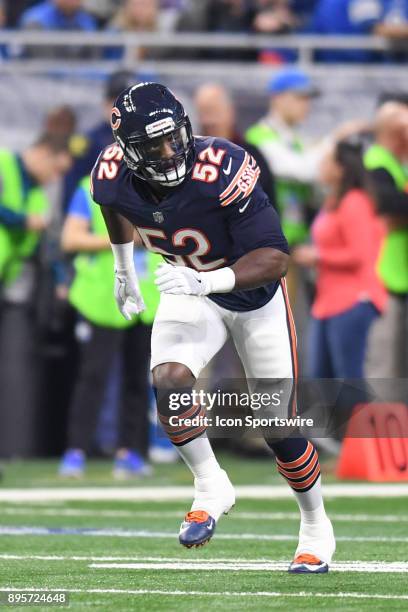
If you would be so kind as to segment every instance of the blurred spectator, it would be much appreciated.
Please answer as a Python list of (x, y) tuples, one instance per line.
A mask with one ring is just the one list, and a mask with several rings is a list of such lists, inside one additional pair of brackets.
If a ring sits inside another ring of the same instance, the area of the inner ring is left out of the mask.
[(75, 131), (77, 122), (76, 114), (73, 109), (67, 105), (62, 105), (51, 110), (46, 117), (44, 128), (47, 133), (66, 140), (67, 144)]
[[(24, 29), (37, 30), (54, 30), (69, 31), (73, 30), (90, 32), (97, 30), (97, 23), (93, 16), (88, 13), (82, 8), (83, 0), (46, 0), (46, 1), (25, 11), (21, 17), (20, 22), (20, 27)], [(82, 58), (89, 58), (97, 56), (100, 50), (84, 47), (60, 47), (30, 46), (26, 52), (31, 56), (39, 57)]]
[(408, 4), (407, 0), (385, 0), (384, 5), (384, 11), (380, 22), (375, 27), (375, 33), (394, 41), (406, 40), (408, 37)]
[(378, 210), (385, 218), (388, 230), (382, 249), (378, 265), (379, 274), (389, 293), (389, 299), (386, 313), (375, 326), (370, 341), (370, 348), (367, 369), (368, 376), (372, 378), (397, 378), (406, 376), (408, 367), (406, 349), (408, 280), (408, 170), (406, 164), (408, 157), (408, 106), (394, 102), (387, 102), (378, 110), (375, 120), (375, 144), (366, 152), (365, 163), (371, 174), (375, 187)]
[(21, 17), (20, 23), (21, 27), (26, 28), (50, 30), (76, 30), (93, 31), (97, 28), (94, 18), (82, 8), (83, 0), (46, 0), (46, 1), (25, 11)]
[(136, 251), (135, 260), (147, 309), (135, 320), (127, 321), (118, 310), (114, 295), (113, 257), (106, 227), (100, 207), (94, 203), (89, 193), (90, 180), (87, 176), (80, 183), (70, 204), (62, 235), (62, 248), (69, 253), (79, 253), (75, 259), (75, 274), (69, 294), (69, 301), (79, 314), (76, 333), (80, 348), (80, 365), (70, 411), (68, 434), (68, 448), (61, 462), (60, 474), (64, 476), (81, 476), (85, 466), (85, 453), (89, 452), (103, 398), (114, 368), (115, 359), (120, 353), (123, 377), (120, 405), (118, 450), (115, 457), (114, 476), (118, 478), (144, 475), (150, 471), (145, 461), (148, 442), (148, 422), (149, 400), (148, 369), (151, 328), (159, 300), (159, 295), (154, 283), (154, 270), (162, 258), (144, 250)]
[(245, 135), (246, 141), (260, 150), (276, 179), (276, 198), (284, 232), (289, 244), (293, 245), (303, 241), (308, 235), (308, 219), (312, 213), (310, 206), (312, 202), (312, 187), (317, 178), (320, 161), (331, 145), (334, 139), (344, 138), (366, 127), (366, 122), (351, 121), (342, 125), (324, 139), (313, 146), (306, 147), (295, 130), (306, 118), (311, 110), (311, 100), (320, 94), (307, 74), (298, 69), (285, 69), (276, 73), (267, 86), (270, 97), (268, 114), (248, 129)]
[[(159, 32), (164, 29), (163, 24), (160, 18), (160, 10), (159, 0), (128, 0), (124, 0), (116, 15), (112, 18), (108, 25), (109, 29), (116, 32), (136, 33), (139, 32)], [(163, 57), (167, 57), (169, 51), (158, 48), (148, 49), (141, 47), (135, 50), (133, 60), (148, 59), (155, 59)], [(123, 50), (117, 49), (109, 52), (109, 57), (113, 59), (119, 59), (123, 54)]]
[(96, 17), (101, 24), (105, 24), (111, 19), (114, 14), (119, 8), (122, 3), (122, 0), (84, 0), (83, 5), (85, 10), (91, 14)]
[(214, 83), (205, 83), (196, 90), (194, 100), (198, 117), (198, 133), (203, 136), (210, 136), (227, 139), (244, 148), (255, 158), (261, 170), (260, 181), (265, 192), (276, 209), (274, 180), (272, 173), (265, 160), (261, 152), (255, 147), (248, 143), (244, 142), (242, 135), (238, 133), (236, 126), (236, 113), (232, 99), (226, 88), (220, 84)]
[(205, 31), (209, 29), (209, 7), (212, 0), (203, 0), (200, 2), (194, 2), (194, 0), (187, 0), (183, 10), (180, 13), (176, 28), (181, 31), (195, 32), (196, 31)]
[(239, 32), (249, 31), (251, 26), (251, 12), (248, 8), (248, 3), (244, 0), (210, 0), (207, 9), (207, 23), (205, 29), (210, 31)]
[[(312, 33), (323, 35), (337, 35), (362, 36), (371, 34), (381, 19), (383, 11), (383, 0), (319, 0), (315, 9), (311, 25)], [(317, 61), (332, 62), (368, 62), (378, 58), (380, 54), (367, 50), (334, 50), (328, 49), (318, 51), (315, 56)]]
[(384, 5), (384, 11), (380, 22), (376, 26), (374, 32), (379, 35), (384, 37), (393, 44), (393, 48), (387, 52), (387, 60), (395, 62), (406, 62), (408, 55), (405, 43), (408, 39), (408, 0), (385, 0)]
[(276, 179), (276, 198), (284, 232), (290, 246), (303, 241), (308, 236), (308, 226), (305, 208), (310, 205), (311, 195), (310, 186), (316, 178), (319, 162), (327, 148), (327, 141), (307, 150), (294, 129), (303, 122), (310, 111), (310, 101), (318, 93), (309, 77), (300, 70), (285, 70), (276, 74), (269, 83), (268, 90), (271, 96), (267, 115), (247, 130), (245, 140), (261, 151)]
[[(204, 0), (200, 2), (190, 2), (178, 22), (177, 29), (183, 31), (200, 31), (234, 33), (250, 33), (277, 34), (286, 33), (294, 29), (298, 22), (291, 8), (289, 0)], [(224, 50), (222, 52), (214, 51), (198, 54), (199, 57), (206, 57), (210, 59), (220, 59), (249, 60), (258, 58), (258, 50)], [(271, 61), (278, 63), (294, 59), (294, 52), (290, 54), (284, 50), (269, 50), (262, 52), (259, 56), (262, 61)]]
[(19, 22), (22, 13), (35, 4), (39, 4), (41, 0), (4, 0), (4, 3), (6, 11), (6, 17), (7, 27), (12, 28), (16, 28)]
[[(202, 0), (202, 2), (197, 2), (190, 0), (185, 11), (181, 15), (177, 25), (178, 30), (187, 32), (198, 31), (237, 33), (241, 32), (246, 33), (250, 32), (252, 21), (254, 14), (250, 4), (244, 0)], [(254, 59), (258, 56), (256, 50), (214, 50), (190, 52), (190, 57), (193, 57), (224, 61), (229, 60), (245, 60)]]
[(102, 149), (113, 142), (113, 138), (110, 123), (111, 111), (115, 100), (120, 93), (134, 82), (134, 77), (132, 73), (127, 71), (119, 71), (111, 74), (106, 80), (102, 110), (103, 117), (102, 121), (89, 131), (83, 135), (75, 135), (70, 142), (70, 146), (74, 159), (74, 163), (72, 168), (65, 178), (64, 199), (63, 197), (65, 210), (79, 182), (84, 176), (89, 175)]
[(291, 0), (291, 7), (298, 20), (299, 24), (299, 30), (303, 31), (308, 29), (316, 5), (318, 0)]
[[(47, 193), (52, 203), (44, 245), (43, 256), (45, 265), (51, 273), (49, 280), (51, 285), (47, 288), (51, 294), (49, 298), (49, 308), (42, 309), (43, 321), (46, 328), (57, 326), (62, 322), (50, 315), (49, 309), (55, 316), (65, 314), (66, 295), (67, 291), (65, 281), (65, 264), (60, 249), (60, 236), (64, 215), (64, 188), (66, 177), (72, 171), (72, 167), (52, 187), (47, 189)], [(74, 136), (77, 123), (77, 118), (73, 109), (68, 104), (52, 109), (47, 115), (44, 122), (44, 131), (66, 142), (73, 158), (75, 149), (72, 143), (76, 141)]]
[[(0, 0), (0, 31), (6, 27), (6, 19), (5, 4), (4, 0)], [(5, 44), (0, 44), (0, 60), (8, 58), (9, 54), (7, 45)]]
[(19, 154), (4, 149), (0, 151), (0, 313), (0, 358), (2, 365), (0, 372), (0, 399), (2, 422), (0, 428), (0, 445), (8, 453), (27, 452), (26, 444), (32, 444), (32, 430), (35, 424), (36, 395), (38, 379), (37, 341), (33, 302), (36, 287), (37, 267), (36, 257), (41, 235), (47, 224), (47, 217), (50, 205), (43, 186), (55, 180), (69, 168), (70, 160), (65, 141), (50, 135), (44, 135), (33, 145)]
[(288, 33), (298, 25), (298, 21), (295, 14), (292, 12), (289, 0), (258, 0), (255, 4), (256, 8), (256, 13), (252, 22), (252, 28), (255, 33), (274, 34)]
[(370, 186), (367, 173), (363, 164), (361, 144), (351, 141), (339, 141), (333, 152), (327, 154), (321, 164), (320, 179), (328, 194), (322, 210), (313, 223), (312, 230), (314, 245), (297, 246), (293, 254), (294, 261), (302, 266), (317, 267), (316, 297), (313, 303), (308, 365), (309, 375), (315, 378), (334, 378), (363, 379), (363, 367), (367, 346), (368, 333), (373, 322), (384, 309), (387, 298), (386, 292), (375, 271), (375, 267), (379, 252), (384, 229), (375, 212), (375, 206), (370, 196)]
[[(254, 0), (254, 15), (251, 26), (253, 32), (259, 34), (269, 34), (276, 35), (289, 33), (299, 26), (300, 23), (293, 11), (289, 0)], [(261, 50), (257, 59), (263, 63), (278, 64), (295, 61), (297, 56), (296, 52), (292, 50), (275, 48)]]
[(179, 29), (190, 31), (238, 32), (280, 33), (290, 30), (297, 23), (288, 0), (204, 0), (200, 2), (190, 0), (180, 18)]
[(7, 284), (15, 279), (25, 260), (32, 255), (38, 242), (38, 233), (44, 229), (46, 224), (44, 215), (49, 207), (41, 186), (54, 180), (69, 169), (70, 161), (65, 140), (49, 135), (44, 135), (34, 145), (23, 152), (21, 156), (5, 150), (1, 150), (1, 188), (2, 192), (0, 210), (0, 239), (3, 244), (0, 259), (0, 277), (3, 284)]
[(168, 31), (173, 31), (176, 27), (179, 19), (187, 4), (188, 0), (160, 0), (160, 13), (161, 29)]
[(111, 26), (119, 31), (156, 31), (158, 24), (158, 16), (159, 4), (158, 0), (151, 0), (147, 2), (144, 0), (124, 0), (121, 6), (111, 22)]

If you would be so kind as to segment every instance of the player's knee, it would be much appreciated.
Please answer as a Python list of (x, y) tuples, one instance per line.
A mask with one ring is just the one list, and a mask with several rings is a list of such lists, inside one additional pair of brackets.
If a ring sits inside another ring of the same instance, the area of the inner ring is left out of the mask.
[(184, 365), (179, 363), (171, 362), (170, 363), (160, 364), (153, 369), (153, 383), (156, 388), (161, 389), (174, 389), (191, 387), (195, 384), (195, 379), (191, 371)]

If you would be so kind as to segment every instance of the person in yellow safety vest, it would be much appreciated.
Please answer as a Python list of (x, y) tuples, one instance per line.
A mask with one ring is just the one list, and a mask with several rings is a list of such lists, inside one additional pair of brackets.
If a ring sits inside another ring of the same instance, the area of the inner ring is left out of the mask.
[(69, 300), (80, 316), (77, 328), (77, 337), (80, 347), (80, 365), (69, 414), (68, 445), (60, 465), (59, 474), (68, 477), (77, 477), (83, 474), (85, 467), (85, 458), (91, 444), (103, 398), (116, 357), (122, 356), (122, 378), (118, 425), (118, 449), (115, 456), (113, 471), (114, 476), (118, 479), (149, 474), (151, 468), (145, 460), (147, 452), (149, 396), (148, 373), (151, 328), (160, 297), (153, 280), (153, 272), (162, 259), (159, 255), (142, 250), (136, 251), (135, 264), (141, 273), (146, 309), (136, 320), (126, 321), (118, 310), (114, 297), (113, 257), (107, 232), (100, 207), (94, 203), (90, 195), (90, 180), (87, 176), (80, 183), (70, 203), (62, 234), (62, 248), (67, 253), (78, 253), (74, 260), (75, 275), (69, 292)]
[[(312, 188), (317, 180), (319, 167), (322, 159), (330, 150), (334, 142), (364, 128), (366, 123), (360, 121), (346, 122), (329, 135), (311, 146), (305, 146), (297, 132), (297, 127), (304, 122), (311, 110), (311, 99), (320, 94), (310, 77), (301, 69), (285, 68), (276, 73), (268, 84), (267, 90), (270, 96), (268, 113), (245, 132), (245, 141), (259, 149), (269, 166), (275, 178), (277, 207), (280, 215), (283, 232), (291, 248), (308, 240), (309, 236), (309, 225), (313, 215), (313, 195)], [(298, 278), (296, 267), (292, 262), (287, 278), (289, 292), (292, 304), (296, 301)]]
[(269, 83), (268, 90), (270, 101), (267, 115), (249, 128), (245, 135), (246, 141), (259, 149), (269, 165), (276, 179), (276, 194), (283, 230), (290, 246), (304, 241), (308, 236), (308, 227), (305, 211), (311, 200), (311, 186), (317, 177), (319, 163), (327, 148), (327, 141), (306, 149), (295, 128), (305, 120), (310, 111), (311, 99), (318, 93), (311, 80), (302, 70), (284, 69), (276, 74)]
[[(246, 131), (245, 141), (258, 148), (275, 176), (275, 192), (278, 211), (280, 215), (283, 232), (291, 248), (308, 240), (310, 211), (312, 207), (312, 186), (317, 177), (319, 164), (328, 147), (326, 140), (314, 146), (306, 148), (296, 130), (309, 114), (311, 106), (311, 99), (319, 93), (308, 75), (301, 70), (292, 68), (282, 70), (276, 73), (269, 82), (267, 90), (270, 96), (268, 113)], [(287, 275), (288, 289), (292, 304), (296, 302), (299, 280), (298, 268), (292, 262)]]
[(47, 223), (46, 219), (50, 204), (44, 191), (43, 186), (58, 178), (69, 169), (71, 161), (64, 139), (45, 134), (20, 154), (4, 149), (0, 149), (0, 282), (3, 288), (10, 286), (23, 273), (25, 266), (35, 253), (41, 233), (46, 227)]
[(300, 69), (285, 68), (274, 75), (268, 84), (267, 90), (270, 95), (268, 113), (245, 132), (245, 140), (260, 150), (271, 169), (276, 180), (276, 197), (284, 233), (290, 246), (298, 244), (308, 238), (308, 221), (304, 210), (311, 204), (311, 188), (317, 180), (320, 163), (325, 154), (329, 152), (335, 140), (340, 140), (366, 127), (366, 121), (347, 121), (333, 132), (313, 145), (306, 147), (296, 130), (304, 122), (311, 110), (311, 100), (320, 94), (310, 77)]
[(50, 206), (44, 187), (58, 178), (69, 168), (71, 161), (65, 141), (60, 138), (44, 134), (38, 138), (36, 142), (19, 153), (4, 148), (0, 148), (0, 363), (0, 447), (4, 456), (34, 452), (36, 440), (34, 436), (37, 404), (36, 399), (39, 380), (37, 367), (40, 362), (37, 351), (38, 343), (36, 319), (32, 309), (37, 285), (38, 261), (36, 257), (42, 232), (47, 227), (47, 217)]

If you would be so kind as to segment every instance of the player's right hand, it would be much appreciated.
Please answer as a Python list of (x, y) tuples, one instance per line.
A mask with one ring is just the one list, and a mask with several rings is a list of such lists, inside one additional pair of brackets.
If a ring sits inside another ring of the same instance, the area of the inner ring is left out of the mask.
[(122, 314), (127, 320), (131, 320), (133, 315), (138, 314), (144, 311), (146, 307), (141, 294), (135, 270), (115, 270), (115, 275), (114, 294), (119, 309)]

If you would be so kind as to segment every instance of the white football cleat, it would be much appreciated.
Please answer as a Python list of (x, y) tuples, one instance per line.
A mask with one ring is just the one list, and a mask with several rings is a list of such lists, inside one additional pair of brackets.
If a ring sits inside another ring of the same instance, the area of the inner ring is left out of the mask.
[(307, 523), (301, 522), (299, 534), (299, 541), (293, 562), (289, 566), (288, 573), (327, 573), (336, 547), (334, 533), (330, 519), (328, 517), (316, 523)]
[(209, 541), (214, 534), (216, 525), (219, 518), (222, 514), (228, 514), (229, 510), (235, 505), (235, 491), (225, 471), (221, 469), (216, 476), (203, 479), (195, 479), (195, 496), (191, 510), (186, 516), (180, 528), (179, 536), (179, 540), (181, 544), (189, 548), (203, 545)]

